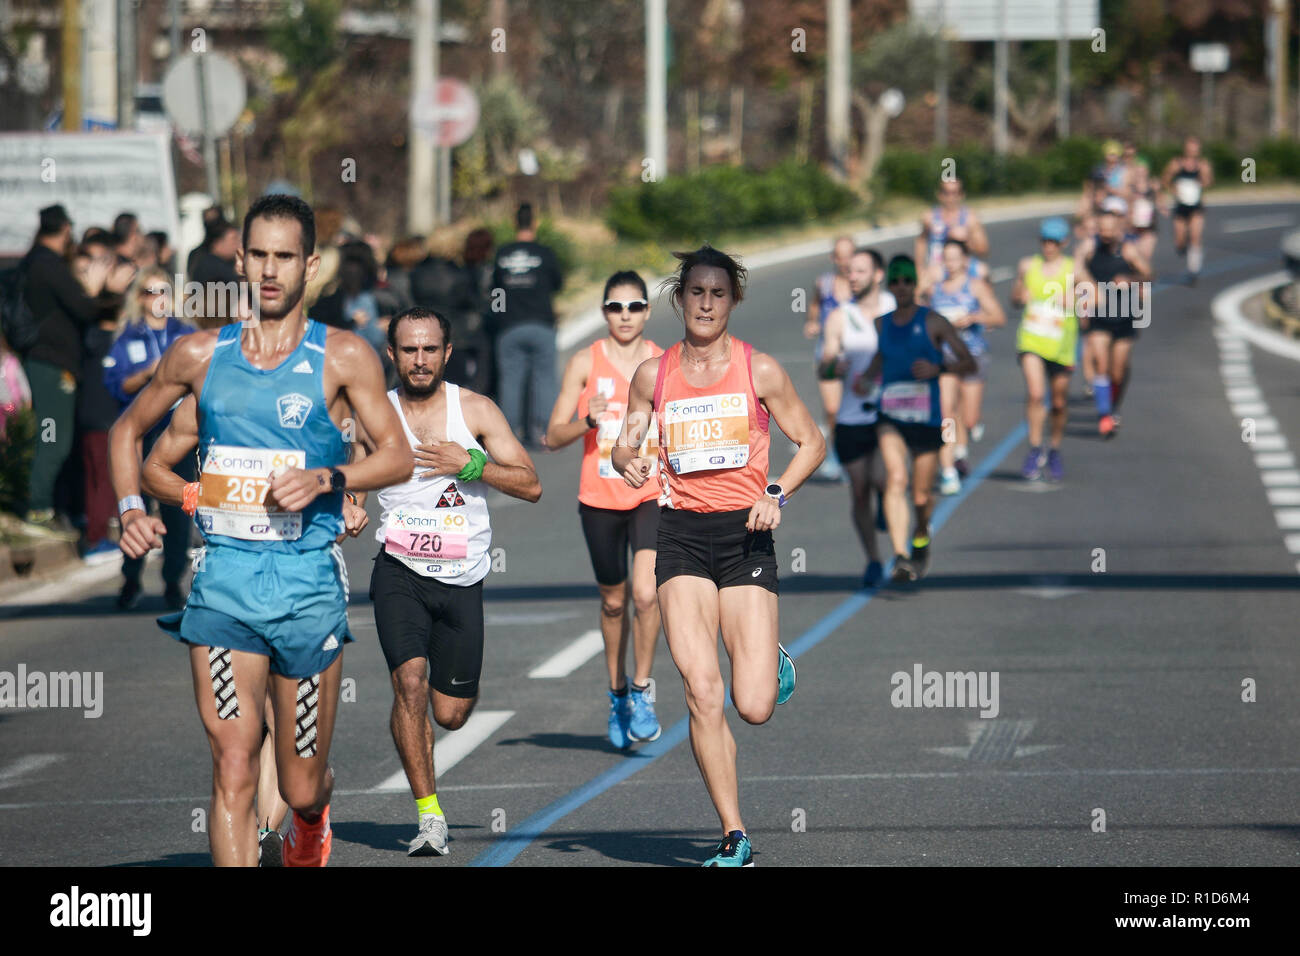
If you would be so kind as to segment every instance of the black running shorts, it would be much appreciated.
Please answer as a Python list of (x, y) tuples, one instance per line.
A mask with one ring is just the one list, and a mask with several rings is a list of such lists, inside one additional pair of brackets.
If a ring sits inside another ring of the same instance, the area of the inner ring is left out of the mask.
[(936, 452), (943, 446), (942, 427), (916, 423), (905, 423), (894, 421), (890, 419), (881, 419), (883, 424), (895, 430), (902, 438), (912, 455)]
[(841, 464), (846, 465), (875, 452), (878, 445), (876, 425), (872, 424), (836, 424), (834, 434), (834, 451)]
[(675, 576), (686, 575), (711, 579), (719, 589), (747, 585), (756, 585), (779, 594), (774, 541), (771, 531), (749, 532), (745, 527), (751, 509), (713, 513), (702, 513), (665, 508), (660, 511), (656, 561), (656, 580), (659, 587)]
[(1105, 318), (1095, 317), (1090, 320), (1089, 332), (1105, 332), (1111, 335), (1113, 339), (1137, 338), (1137, 331), (1131, 318)]
[(579, 509), (582, 526), (594, 573), (598, 584), (608, 586), (620, 584), (627, 580), (629, 572), (628, 549), (630, 543), (632, 553), (646, 549), (655, 550), (659, 513), (657, 501), (649, 500), (630, 510), (616, 510), (593, 507), (580, 502)]
[(450, 585), (416, 573), (382, 550), (376, 556), (369, 594), (373, 603), (379, 641), (391, 673), (408, 660), (427, 659), (429, 664), (429, 685), (442, 694), (458, 698), (477, 697), (483, 657), (484, 627), (482, 580), (470, 586)]

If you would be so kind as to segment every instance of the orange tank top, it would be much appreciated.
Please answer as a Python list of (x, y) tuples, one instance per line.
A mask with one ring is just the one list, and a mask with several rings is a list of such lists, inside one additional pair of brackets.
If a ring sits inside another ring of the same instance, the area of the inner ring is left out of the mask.
[(681, 342), (668, 349), (660, 360), (653, 402), (659, 428), (661, 507), (708, 513), (748, 510), (766, 489), (769, 451), (768, 411), (758, 401), (752, 379), (752, 346), (732, 336), (730, 361), (726, 373), (714, 384), (699, 389), (687, 383), (680, 366)]
[[(591, 507), (623, 511), (634, 509), (645, 501), (653, 500), (661, 493), (656, 467), (641, 488), (631, 488), (613, 467), (611, 456), (612, 450), (621, 432), (626, 413), (630, 382), (606, 356), (604, 339), (591, 344), (592, 362), (586, 384), (579, 398), (577, 413), (580, 418), (587, 417), (590, 399), (599, 394), (607, 399), (606, 409), (597, 419), (598, 427), (587, 431), (584, 437), (584, 451), (580, 474), (579, 501)], [(641, 451), (641, 457), (658, 458), (658, 438), (652, 422)], [(663, 350), (647, 339), (652, 358), (661, 355)]]

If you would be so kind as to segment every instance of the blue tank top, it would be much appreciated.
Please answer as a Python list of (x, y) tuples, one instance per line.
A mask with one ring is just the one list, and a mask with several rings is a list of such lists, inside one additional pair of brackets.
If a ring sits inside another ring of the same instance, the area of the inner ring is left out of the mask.
[(842, 304), (834, 294), (834, 287), (835, 273), (826, 273), (818, 278), (816, 285), (820, 309), (820, 323), (823, 330), (828, 316)]
[[(252, 449), (296, 450), (305, 453), (305, 469), (339, 466), (348, 460), (344, 436), (329, 416), (323, 384), (327, 326), (308, 319), (303, 337), (296, 349), (277, 368), (266, 370), (253, 367), (243, 355), (241, 344), (242, 324), (234, 323), (221, 328), (199, 399), (199, 445), (205, 465), (218, 466), (211, 460), (213, 445), (234, 446)], [(294, 540), (250, 540), (212, 532), (212, 521), (199, 512), (199, 525), (207, 543), (251, 550), (299, 553), (328, 547), (344, 529), (341, 515), (342, 493), (318, 495), (302, 513), (301, 534)]]
[[(919, 383), (912, 376), (911, 366), (918, 358), (940, 365), (943, 356), (930, 339), (926, 325), (929, 308), (918, 306), (910, 323), (900, 327), (894, 322), (892, 313), (882, 317), (879, 350), (882, 360), (881, 414), (900, 423), (941, 427), (938, 377)], [(891, 390), (894, 385), (901, 386)]]
[[(931, 308), (948, 318), (957, 315), (978, 312), (980, 307), (978, 299), (971, 288), (971, 276), (969, 271), (962, 285), (955, 293), (945, 290), (943, 282), (937, 285), (931, 291)], [(988, 350), (982, 323), (974, 323), (957, 331), (973, 355), (979, 355)], [(949, 350), (945, 346), (945, 354), (949, 354)]]
[[(942, 208), (936, 204), (932, 209), (930, 215), (930, 226), (927, 253), (928, 262), (937, 262), (941, 257), (943, 248), (947, 240), (949, 228), (942, 215)], [(963, 205), (959, 210), (957, 226), (966, 226), (968, 214), (967, 208)]]

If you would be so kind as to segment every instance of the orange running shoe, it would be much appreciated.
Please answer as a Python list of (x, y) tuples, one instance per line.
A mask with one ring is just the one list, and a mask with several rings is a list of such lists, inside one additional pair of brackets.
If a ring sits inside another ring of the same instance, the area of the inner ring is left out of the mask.
[(1101, 436), (1107, 438), (1111, 437), (1115, 429), (1115, 422), (1113, 416), (1109, 415), (1103, 415), (1098, 422), (1098, 431)]
[(295, 810), (292, 814), (290, 826), (283, 839), (282, 850), (283, 866), (288, 867), (323, 867), (327, 865), (330, 856), (332, 844), (332, 833), (329, 821), (329, 807), (328, 804), (315, 824), (307, 823)]

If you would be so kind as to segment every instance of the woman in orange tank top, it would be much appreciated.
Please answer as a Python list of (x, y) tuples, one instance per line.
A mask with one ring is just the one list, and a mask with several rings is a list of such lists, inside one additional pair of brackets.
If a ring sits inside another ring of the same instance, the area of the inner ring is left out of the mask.
[[(725, 833), (717, 851), (705, 866), (751, 866), (751, 849), (740, 815), (734, 741), (724, 717), (725, 690), (716, 647), (719, 628), (731, 662), (733, 702), (744, 720), (761, 725), (794, 690), (794, 665), (779, 643), (775, 549), (772, 532), (780, 523), (781, 507), (824, 460), (825, 446), (822, 434), (779, 363), (728, 333), (731, 310), (743, 297), (745, 270), (731, 257), (706, 245), (692, 253), (676, 253), (680, 267), (665, 284), (685, 326), (684, 340), (638, 367), (630, 386), (627, 419), (611, 459), (633, 489), (647, 484), (655, 463), (640, 445), (655, 415), (659, 440), (660, 518), (656, 563), (659, 602), (669, 648), (684, 681), (693, 751)], [(769, 416), (799, 448), (776, 482), (768, 482)]]
[[(556, 450), (582, 438), (584, 443), (578, 498), (583, 530), (601, 597), (601, 628), (609, 677), (608, 738), (617, 749), (626, 750), (633, 742), (656, 740), (661, 732), (649, 688), (660, 619), (654, 576), (659, 486), (653, 473), (640, 488), (631, 487), (613, 467), (609, 457), (623, 424), (630, 378), (642, 362), (663, 352), (643, 335), (650, 313), (647, 286), (637, 273), (625, 270), (608, 278), (601, 302), (609, 334), (569, 359), (546, 434), (546, 446)], [(633, 634), (635, 673), (630, 688), (626, 674), (628, 632)], [(628, 545), (632, 551), (631, 604), (628, 600)], [(649, 436), (644, 454), (655, 455), (655, 436)]]

